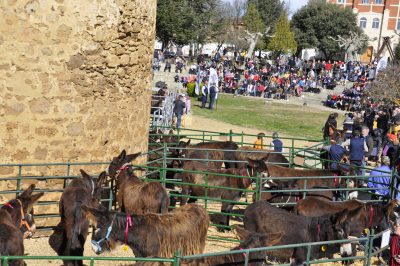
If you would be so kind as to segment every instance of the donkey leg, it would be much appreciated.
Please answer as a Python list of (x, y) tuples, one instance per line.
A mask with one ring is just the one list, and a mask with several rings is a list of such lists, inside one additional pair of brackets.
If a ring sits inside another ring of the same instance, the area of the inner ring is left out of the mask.
[(188, 201), (189, 198), (185, 196), (189, 196), (190, 193), (189, 192), (190, 189), (189, 186), (182, 186), (182, 189), (180, 202), (180, 206), (186, 205)]

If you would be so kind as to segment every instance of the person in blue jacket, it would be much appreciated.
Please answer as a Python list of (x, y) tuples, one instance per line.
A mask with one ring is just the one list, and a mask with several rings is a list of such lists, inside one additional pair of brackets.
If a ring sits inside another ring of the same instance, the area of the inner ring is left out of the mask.
[(276, 152), (282, 153), (283, 151), (284, 153), (283, 143), (279, 138), (279, 136), (277, 132), (274, 132), (272, 136), (273, 139), (270, 145), (271, 149), (272, 149)]

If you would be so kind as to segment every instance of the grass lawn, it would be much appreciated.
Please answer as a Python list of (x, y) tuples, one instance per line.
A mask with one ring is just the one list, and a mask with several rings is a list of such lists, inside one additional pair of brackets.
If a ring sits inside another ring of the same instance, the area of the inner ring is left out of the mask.
[[(322, 138), (322, 134), (321, 130), (329, 114), (333, 112), (325, 111), (307, 106), (303, 106), (276, 102), (265, 104), (263, 100), (259, 99), (254, 99), (247, 97), (234, 97), (231, 95), (219, 95), (217, 110), (211, 111), (207, 110), (203, 110), (196, 106), (192, 109), (195, 115), (204, 117), (228, 123), (245, 127), (260, 129), (260, 131), (276, 131), (292, 137)], [(198, 105), (198, 101), (194, 104)]]

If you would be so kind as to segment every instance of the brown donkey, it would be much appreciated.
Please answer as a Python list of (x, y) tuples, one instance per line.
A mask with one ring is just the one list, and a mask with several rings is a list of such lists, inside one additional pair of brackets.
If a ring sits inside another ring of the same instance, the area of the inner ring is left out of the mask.
[(99, 254), (114, 247), (115, 242), (123, 243), (130, 247), (136, 257), (146, 257), (150, 256), (163, 257), (173, 257), (175, 251), (180, 251), (182, 255), (190, 255), (202, 253), (204, 251), (209, 220), (209, 216), (203, 207), (195, 204), (189, 204), (165, 214), (160, 214), (152, 213), (140, 215), (133, 215), (110, 211), (104, 207), (94, 208), (82, 206), (88, 218), (95, 224), (97, 228), (92, 236), (92, 247), (95, 253)]
[(110, 178), (116, 180), (118, 206), (120, 211), (132, 214), (161, 213), (165, 213), (168, 212), (169, 202), (168, 194), (164, 187), (159, 182), (144, 182), (137, 177), (133, 172), (131, 162), (138, 157), (141, 153), (131, 154), (127, 155), (124, 149), (118, 157), (114, 157), (108, 169), (108, 171)]
[[(32, 184), (20, 195), (16, 198), (3, 205), (0, 210), (0, 254), (3, 256), (20, 256), (24, 255), (24, 250), (23, 239), (33, 235), (36, 230), (33, 215), (33, 205), (39, 198), (43, 196), (43, 192), (32, 195), (32, 193), (36, 186)], [(11, 260), (8, 265), (24, 265), (23, 260)]]
[[(102, 189), (97, 186), (97, 182), (93, 181), (92, 177), (82, 170), (80, 170), (82, 177), (81, 179), (75, 179), (65, 188), (60, 200), (59, 209), (61, 220), (59, 227), (49, 239), (50, 246), (56, 251), (59, 256), (83, 256), (84, 250), (84, 245), (88, 234), (89, 222), (81, 210), (81, 205), (95, 206), (98, 207)], [(64, 265), (70, 266), (74, 265), (79, 266), (83, 265), (82, 260), (68, 261), (64, 261)], [(97, 180), (104, 180), (106, 173), (102, 171)]]
[[(236, 233), (242, 242), (240, 245), (232, 249), (232, 251), (238, 250), (258, 248), (262, 247), (273, 246), (281, 240), (283, 233), (262, 234), (250, 232), (239, 226), (235, 226)], [(185, 266), (224, 266), (222, 265), (231, 266), (240, 266), (245, 265), (246, 253), (241, 252), (241, 253), (204, 257), (200, 259), (180, 260), (180, 265)], [(250, 266), (261, 265), (265, 265), (267, 251), (249, 252), (248, 265)], [(134, 266), (171, 266), (173, 263), (157, 262), (137, 262)]]

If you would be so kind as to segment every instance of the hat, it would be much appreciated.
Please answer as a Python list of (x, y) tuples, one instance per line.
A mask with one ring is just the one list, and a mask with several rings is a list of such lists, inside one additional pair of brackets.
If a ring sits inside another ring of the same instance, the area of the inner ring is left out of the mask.
[(387, 156), (382, 156), (381, 160), (383, 164), (388, 165), (390, 165), (390, 158)]

